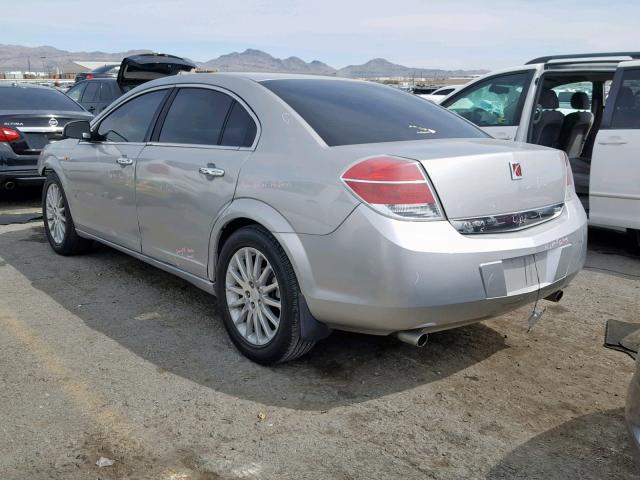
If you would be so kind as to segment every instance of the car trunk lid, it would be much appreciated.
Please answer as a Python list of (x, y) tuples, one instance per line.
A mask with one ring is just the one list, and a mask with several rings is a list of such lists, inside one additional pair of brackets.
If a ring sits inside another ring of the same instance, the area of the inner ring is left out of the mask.
[[(338, 147), (350, 150), (349, 156), (364, 157), (373, 154), (387, 154), (419, 161), (427, 173), (449, 220), (483, 218), (489, 217), (502, 222), (500, 215), (536, 211), (549, 206), (563, 205), (566, 186), (566, 168), (564, 154), (559, 151), (533, 145), (487, 139), (444, 139), (426, 141), (396, 142)], [(539, 220), (548, 219), (549, 211), (530, 214)], [(517, 222), (524, 228), (534, 222), (518, 217)], [(510, 225), (506, 230), (516, 230), (518, 225)], [(485, 231), (464, 233), (489, 233)], [(512, 172), (516, 167), (520, 172)]]
[(62, 139), (62, 131), (65, 124), (71, 121), (81, 119), (91, 119), (91, 114), (81, 115), (69, 112), (70, 113), (61, 112), (57, 114), (45, 113), (41, 111), (23, 111), (20, 113), (4, 113), (0, 112), (0, 125), (20, 131), (23, 138), (20, 140), (8, 143), (17, 155), (37, 155), (46, 144)]
[(151, 53), (130, 56), (123, 59), (117, 77), (117, 82), (123, 91), (127, 91), (143, 83), (159, 78), (193, 70), (197, 67), (191, 60), (167, 54)]

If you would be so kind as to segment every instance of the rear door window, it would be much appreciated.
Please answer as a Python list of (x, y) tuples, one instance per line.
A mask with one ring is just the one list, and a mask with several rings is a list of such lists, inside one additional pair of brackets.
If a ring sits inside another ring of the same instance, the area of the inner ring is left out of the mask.
[(612, 117), (610, 129), (640, 129), (640, 69), (630, 69), (624, 71), (620, 88), (617, 92)]
[(104, 140), (116, 142), (143, 142), (154, 118), (168, 90), (158, 90), (138, 96), (119, 107), (107, 115), (98, 128), (98, 133)]
[(101, 86), (99, 94), (99, 101), (104, 102), (110, 102), (115, 98), (113, 94), (112, 86), (107, 82), (100, 82)]
[(82, 96), (82, 103), (88, 103), (97, 102), (100, 88), (100, 81), (91, 81), (88, 82), (85, 90)]
[(286, 79), (284, 80), (267, 80), (260, 83), (276, 94), (296, 111), (317, 133), (328, 146), (446, 138), (477, 138), (488, 136), (473, 125), (426, 100), (398, 89), (369, 82), (325, 79)]
[(78, 84), (69, 89), (66, 93), (67, 96), (77, 102), (80, 102), (80, 99), (86, 87), (87, 82), (82, 82)]
[(186, 144), (219, 145), (224, 124), (230, 109), (234, 101), (230, 96), (215, 90), (200, 88), (181, 88), (175, 97), (168, 111), (159, 136), (159, 142)]
[(532, 79), (533, 71), (524, 71), (493, 77), (479, 82), (461, 91), (456, 95), (446, 100), (442, 105), (476, 124), (482, 127), (493, 127), (518, 126), (527, 92)]

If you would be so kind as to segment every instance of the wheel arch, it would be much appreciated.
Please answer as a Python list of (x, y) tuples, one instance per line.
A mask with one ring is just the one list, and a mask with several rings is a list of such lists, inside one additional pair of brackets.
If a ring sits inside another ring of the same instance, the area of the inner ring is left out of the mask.
[(296, 232), (283, 215), (274, 208), (259, 200), (243, 198), (233, 201), (215, 222), (211, 234), (209, 245), (208, 275), (210, 280), (215, 282), (215, 274), (220, 253), (225, 241), (237, 230), (247, 225), (257, 225), (262, 227), (275, 237), (284, 250), (292, 265), (297, 277), (302, 293), (308, 292), (311, 287), (311, 268), (305, 251)]

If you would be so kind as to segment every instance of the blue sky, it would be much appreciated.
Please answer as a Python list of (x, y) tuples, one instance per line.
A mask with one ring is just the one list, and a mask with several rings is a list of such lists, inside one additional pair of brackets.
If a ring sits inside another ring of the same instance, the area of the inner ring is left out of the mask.
[(106, 0), (95, 2), (84, 0), (23, 0), (10, 8), (12, 15), (3, 15), (0, 43), (32, 46), (49, 45), (72, 51), (120, 51), (141, 48), (186, 56), (200, 62), (233, 51), (256, 47), (278, 57), (297, 56), (307, 61), (318, 59), (338, 68), (350, 64), (359, 64), (376, 57), (383, 57), (393, 62), (415, 67), (476, 68), (492, 69), (520, 64), (534, 57), (547, 54), (621, 50), (640, 50), (640, 2), (620, 1), (565, 0), (561, 2), (545, 0), (451, 0), (351, 1), (243, 0), (239, 1), (195, 0)]

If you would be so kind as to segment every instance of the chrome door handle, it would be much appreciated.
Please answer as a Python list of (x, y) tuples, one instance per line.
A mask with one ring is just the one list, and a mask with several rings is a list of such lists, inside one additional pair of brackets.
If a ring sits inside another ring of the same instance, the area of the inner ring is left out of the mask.
[(124, 166), (131, 165), (133, 164), (133, 160), (126, 157), (119, 157), (116, 161), (119, 165)]
[(225, 172), (224, 170), (214, 167), (201, 167), (198, 172), (206, 176), (213, 177), (220, 177), (224, 176)]

